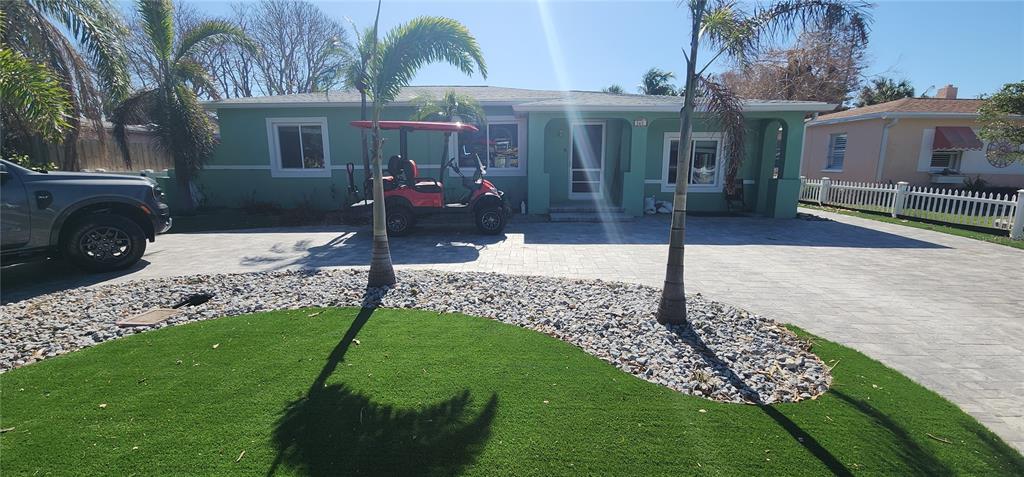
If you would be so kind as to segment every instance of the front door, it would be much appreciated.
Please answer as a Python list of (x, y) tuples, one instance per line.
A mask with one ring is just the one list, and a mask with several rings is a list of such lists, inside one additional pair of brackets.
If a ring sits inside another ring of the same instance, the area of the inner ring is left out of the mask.
[(603, 176), (602, 172), (605, 152), (605, 126), (603, 122), (582, 122), (572, 124), (569, 172), (569, 199), (587, 199), (600, 198), (603, 193)]

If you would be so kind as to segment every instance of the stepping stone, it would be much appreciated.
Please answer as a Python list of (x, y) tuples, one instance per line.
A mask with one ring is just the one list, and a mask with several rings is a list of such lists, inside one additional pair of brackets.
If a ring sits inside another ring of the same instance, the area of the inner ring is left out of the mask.
[(153, 308), (142, 313), (135, 315), (123, 320), (116, 322), (117, 326), (122, 327), (151, 326), (162, 322), (178, 313), (178, 309), (168, 308)]

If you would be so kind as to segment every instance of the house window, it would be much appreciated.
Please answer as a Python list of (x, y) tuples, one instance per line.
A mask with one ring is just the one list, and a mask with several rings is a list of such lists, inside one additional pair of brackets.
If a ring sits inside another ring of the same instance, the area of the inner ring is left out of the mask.
[(847, 136), (845, 132), (840, 134), (834, 134), (830, 135), (828, 154), (826, 165), (826, 170), (830, 170), (841, 171), (843, 167), (847, 143)]
[[(709, 133), (693, 133), (691, 141), (691, 151), (690, 155), (691, 167), (688, 183), (693, 189), (712, 189), (717, 190), (721, 188), (721, 140), (720, 135)], [(678, 172), (677, 156), (679, 147), (678, 133), (667, 133), (666, 139), (664, 165), (665, 163), (663, 190), (667, 191), (674, 190)]]
[(273, 176), (288, 177), (330, 177), (330, 161), (326, 118), (281, 118), (279, 119), (268, 119), (268, 131), (271, 156), (271, 170)]
[[(486, 126), (476, 133), (459, 133), (458, 140), (459, 167), (463, 169), (472, 169), (476, 166), (473, 154), (477, 154), (490, 173), (505, 173), (514, 174), (523, 169), (523, 162), (520, 151), (520, 124), (514, 119), (507, 120), (490, 120)], [(468, 157), (464, 156), (463, 152), (469, 153)]]
[(934, 169), (943, 170), (959, 171), (962, 154), (960, 151), (934, 151), (931, 156), (930, 164), (930, 168)]

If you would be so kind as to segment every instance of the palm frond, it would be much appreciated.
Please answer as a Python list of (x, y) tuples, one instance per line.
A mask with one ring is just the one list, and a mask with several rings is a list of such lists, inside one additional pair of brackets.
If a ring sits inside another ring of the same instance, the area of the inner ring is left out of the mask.
[(156, 105), (159, 101), (159, 91), (152, 89), (135, 92), (120, 102), (113, 110), (110, 119), (114, 126), (112, 132), (114, 139), (122, 153), (123, 160), (127, 166), (131, 167), (132, 162), (127, 141), (127, 125), (148, 125), (154, 122), (153, 113)]
[(445, 92), (441, 99), (437, 99), (428, 95), (422, 95), (414, 98), (415, 109), (412, 119), (419, 121), (453, 121), (457, 118), (463, 122), (478, 125), (482, 124), (486, 116), (482, 108), (474, 98), (454, 92), (449, 90)]
[(724, 52), (737, 61), (744, 63), (751, 47), (752, 37), (755, 33), (753, 28), (754, 24), (746, 17), (744, 13), (734, 2), (718, 2), (708, 11), (704, 14), (700, 28), (700, 36), (708, 41), (710, 45)]
[(123, 49), (121, 39), (127, 36), (127, 31), (115, 9), (106, 0), (31, 0), (33, 6), (51, 18), (57, 19), (84, 49), (89, 57), (102, 88), (115, 100), (127, 94), (130, 88), (127, 52)]
[[(46, 64), (59, 79), (62, 86), (68, 93), (67, 124), (63, 138), (58, 142), (63, 142), (65, 153), (60, 166), (63, 170), (77, 170), (79, 166), (77, 150), (81, 127), (86, 124), (96, 131), (100, 147), (105, 150), (106, 142), (102, 121), (104, 95), (94, 84), (93, 70), (68, 37), (40, 10), (32, 4), (26, 3), (7, 11), (17, 16), (8, 17), (8, 23), (15, 22), (18, 34), (7, 36), (8, 45), (25, 56)], [(89, 121), (83, 123), (83, 117)]]
[(403, 86), (407, 86), (419, 68), (426, 64), (441, 61), (451, 64), (467, 75), (471, 75), (477, 70), (486, 79), (486, 66), (479, 47), (475, 39), (465, 26), (454, 20), (442, 17), (424, 16), (393, 28), (378, 46), (379, 50), (370, 63), (368, 69), (373, 82), (369, 89), (375, 102), (382, 103), (392, 102)]
[(175, 58), (173, 54), (174, 42), (174, 29), (173, 6), (170, 0), (138, 0), (138, 11), (146, 36), (152, 45), (155, 54), (161, 62), (168, 64)]
[(184, 57), (175, 64), (175, 74), (183, 80), (189, 83), (200, 92), (205, 94), (214, 100), (221, 99), (217, 88), (206, 69), (201, 65), (193, 60)]
[(675, 78), (675, 74), (669, 71), (665, 71), (654, 67), (645, 72), (637, 89), (640, 94), (649, 95), (676, 95), (676, 88), (669, 82)]
[(230, 22), (222, 20), (208, 20), (200, 23), (183, 34), (174, 57), (176, 61), (192, 55), (197, 50), (216, 42), (229, 42), (237, 45), (250, 53), (256, 53), (257, 47), (242, 29)]
[(872, 4), (861, 0), (850, 1), (836, 0), (778, 0), (769, 5), (756, 8), (751, 14), (748, 20), (752, 34), (748, 35), (745, 48), (748, 55), (755, 53), (770, 45), (780, 37), (788, 35), (799, 29), (825, 31), (844, 30), (852, 33), (854, 41), (866, 42), (870, 27), (871, 18), (870, 11)]
[(711, 77), (699, 76), (699, 95), (705, 103), (708, 119), (719, 126), (725, 137), (724, 151), (726, 158), (726, 189), (731, 193), (735, 187), (735, 178), (745, 156), (746, 124), (743, 112), (743, 100), (725, 85)]
[(369, 64), (372, 59), (373, 53), (371, 49), (375, 40), (373, 37), (374, 32), (371, 28), (361, 33), (357, 31), (355, 36), (357, 40), (354, 49), (354, 54), (352, 59), (346, 66), (344, 70), (344, 83), (347, 88), (351, 88), (360, 91), (365, 91), (369, 82), (367, 77)]
[(46, 66), (32, 61), (9, 49), (0, 48), (0, 104), (5, 111), (15, 115), (34, 132), (51, 141), (59, 141), (64, 132), (69, 126), (66, 118), (70, 104), (67, 91), (62, 87), (58, 78)]

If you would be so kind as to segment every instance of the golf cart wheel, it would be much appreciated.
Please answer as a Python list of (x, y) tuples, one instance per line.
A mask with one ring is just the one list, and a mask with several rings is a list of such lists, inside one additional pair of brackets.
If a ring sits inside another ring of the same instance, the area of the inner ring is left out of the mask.
[(62, 245), (64, 256), (77, 266), (91, 272), (103, 272), (124, 269), (136, 263), (142, 256), (146, 248), (146, 236), (140, 227), (128, 218), (111, 214), (97, 214), (85, 217), (73, 224)]
[(507, 217), (501, 207), (495, 206), (485, 206), (477, 210), (475, 220), (478, 230), (482, 233), (488, 235), (494, 235), (502, 233), (507, 223)]
[(409, 234), (415, 224), (415, 218), (411, 210), (408, 207), (400, 206), (387, 209), (386, 227), (388, 235), (395, 236), (403, 236)]

